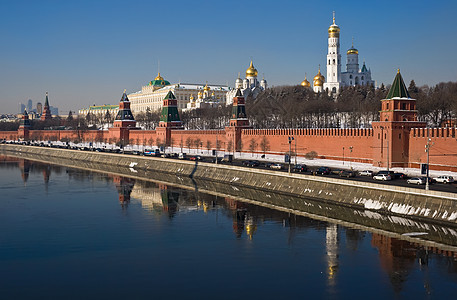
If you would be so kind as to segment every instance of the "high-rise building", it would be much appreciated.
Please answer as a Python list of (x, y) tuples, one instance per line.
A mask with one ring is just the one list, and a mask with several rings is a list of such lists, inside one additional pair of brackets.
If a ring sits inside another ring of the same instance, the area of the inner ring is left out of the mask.
[(27, 111), (31, 112), (33, 108), (33, 103), (31, 99), (30, 98), (27, 102)]
[(41, 115), (42, 113), (42, 108), (43, 110), (42, 104), (43, 103), (39, 102), (37, 104), (36, 110), (37, 108), (37, 114)]
[(21, 103), (19, 103), (19, 112), (20, 114), (24, 113), (24, 112), (26, 108), (25, 104)]

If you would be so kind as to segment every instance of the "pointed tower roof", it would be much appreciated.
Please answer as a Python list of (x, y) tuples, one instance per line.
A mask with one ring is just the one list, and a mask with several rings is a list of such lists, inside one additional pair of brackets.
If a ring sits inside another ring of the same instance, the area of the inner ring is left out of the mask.
[(170, 90), (164, 98), (163, 100), (167, 100), (165, 99), (172, 100), (176, 100), (176, 98), (172, 91)]
[(124, 91), (120, 101), (123, 102), (129, 101), (128, 97), (126, 93), (126, 89), (124, 89)]
[(400, 73), (400, 69), (398, 69), (397, 74), (390, 89), (388, 95), (387, 93), (386, 99), (399, 98), (411, 98), (409, 93)]
[(365, 62), (364, 60), (363, 65), (361, 72), (367, 72), (368, 70), (366, 66)]
[(241, 90), (238, 88), (236, 92), (235, 97), (242, 97), (243, 96)]

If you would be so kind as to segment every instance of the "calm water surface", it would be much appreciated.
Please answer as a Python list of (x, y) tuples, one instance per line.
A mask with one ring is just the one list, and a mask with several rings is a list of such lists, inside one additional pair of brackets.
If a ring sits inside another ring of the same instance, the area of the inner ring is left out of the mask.
[(454, 298), (457, 294), (457, 274), (456, 253), (445, 252), (385, 236), (237, 201), (173, 187), (114, 175), (91, 172), (3, 157), (0, 164), (0, 294), (2, 299), (235, 299), (243, 298), (262, 299), (358, 299), (362, 298), (377, 299), (399, 298), (412, 299), (433, 299)]

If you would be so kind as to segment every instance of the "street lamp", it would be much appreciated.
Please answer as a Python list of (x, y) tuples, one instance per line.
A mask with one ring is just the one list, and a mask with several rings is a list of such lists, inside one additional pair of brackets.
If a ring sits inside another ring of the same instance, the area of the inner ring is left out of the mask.
[(434, 144), (429, 142), (431, 142), (431, 140), (428, 136), (428, 127), (427, 129), (427, 144), (425, 146), (425, 150), (427, 154), (427, 162), (426, 179), (426, 184), (425, 189), (428, 190), (429, 190), (429, 165), (430, 147)]
[[(350, 146), (349, 149), (350, 149), (350, 153), (352, 153), (353, 147), (354, 146)], [(352, 171), (352, 164), (351, 160), (349, 160), (350, 164), (350, 168)]]
[(289, 135), (288, 139), (289, 147), (288, 165), (288, 172), (290, 175), (291, 169), (291, 144), (294, 139), (294, 137), (290, 137)]
[(343, 167), (344, 165), (344, 153), (345, 147), (342, 147), (343, 151)]

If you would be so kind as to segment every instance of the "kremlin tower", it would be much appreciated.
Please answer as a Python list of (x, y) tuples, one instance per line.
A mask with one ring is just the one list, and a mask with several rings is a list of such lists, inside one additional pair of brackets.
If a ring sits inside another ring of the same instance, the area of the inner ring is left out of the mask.
[(52, 119), (48, 98), (48, 92), (46, 92), (46, 94), (45, 103), (43, 107), (43, 111), (41, 116), (41, 120), (44, 121)]

